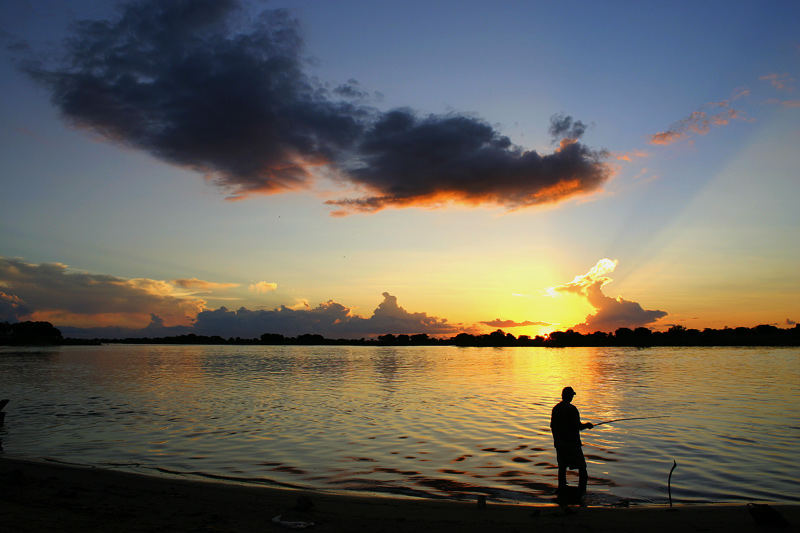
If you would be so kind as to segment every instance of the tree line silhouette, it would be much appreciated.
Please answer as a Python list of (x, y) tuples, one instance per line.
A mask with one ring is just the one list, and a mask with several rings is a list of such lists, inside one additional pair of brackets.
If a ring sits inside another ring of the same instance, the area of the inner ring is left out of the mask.
[(551, 332), (547, 337), (522, 335), (516, 337), (499, 329), (489, 334), (477, 334), (461, 333), (449, 338), (430, 337), (426, 334), (386, 334), (373, 338), (347, 339), (330, 339), (317, 334), (306, 334), (290, 337), (275, 333), (266, 333), (257, 338), (207, 336), (192, 334), (151, 338), (99, 338), (91, 340), (63, 338), (60, 331), (48, 322), (26, 322), (12, 323), (0, 322), (0, 345), (42, 345), (123, 343), (127, 344), (264, 345), (354, 345), (377, 346), (414, 346), (537, 347), (625, 346), (634, 347), (669, 346), (800, 346), (800, 323), (792, 328), (779, 328), (773, 325), (761, 325), (750, 328), (745, 327), (697, 330), (675, 325), (664, 331), (654, 331), (645, 327), (631, 328), (620, 328), (612, 333), (598, 331), (590, 334), (582, 334), (573, 330)]
[(59, 345), (65, 343), (60, 331), (48, 322), (41, 322), (27, 321), (14, 323), (0, 322), (0, 345)]

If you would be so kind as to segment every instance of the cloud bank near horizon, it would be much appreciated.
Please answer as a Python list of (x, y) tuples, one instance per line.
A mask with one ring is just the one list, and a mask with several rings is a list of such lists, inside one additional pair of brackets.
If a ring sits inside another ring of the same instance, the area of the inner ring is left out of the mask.
[(315, 307), (294, 308), (283, 305), (273, 310), (252, 310), (244, 307), (234, 310), (225, 307), (204, 310), (198, 313), (193, 324), (189, 326), (165, 326), (162, 317), (152, 313), (150, 323), (144, 328), (101, 327), (91, 328), (60, 327), (64, 335), (79, 338), (125, 338), (170, 336), (192, 334), (224, 337), (257, 338), (266, 333), (275, 333), (290, 337), (306, 334), (317, 334), (327, 338), (351, 338), (374, 337), (384, 333), (444, 335), (457, 333), (465, 329), (459, 324), (451, 324), (446, 319), (428, 315), (423, 312), (410, 312), (398, 305), (396, 297), (384, 291), (382, 301), (368, 318), (353, 314), (352, 309), (332, 300), (322, 303)]
[(618, 261), (605, 258), (600, 260), (585, 274), (576, 276), (571, 282), (548, 289), (549, 294), (568, 293), (575, 294), (585, 298), (595, 309), (595, 313), (588, 315), (583, 323), (575, 325), (572, 329), (581, 333), (592, 333), (596, 331), (612, 332), (621, 327), (633, 328), (650, 324), (667, 315), (667, 312), (659, 310), (645, 310), (639, 303), (618, 298), (607, 297), (601, 289), (613, 280), (607, 275), (615, 269)]
[(490, 327), (505, 328), (517, 327), (532, 326), (552, 326), (553, 324), (545, 322), (537, 321), (523, 321), (519, 322), (512, 320), (505, 320), (498, 318), (490, 321), (482, 321), (479, 323)]
[(322, 303), (315, 307), (297, 309), (284, 306), (271, 310), (251, 310), (243, 307), (236, 310), (230, 310), (224, 307), (199, 313), (193, 328), (194, 333), (206, 335), (219, 335), (221, 331), (226, 332), (224, 336), (248, 338), (258, 337), (264, 333), (279, 333), (289, 337), (304, 334), (318, 334), (328, 338), (350, 338), (371, 337), (390, 332), (396, 334), (412, 334), (425, 333), (433, 335), (454, 334), (461, 330), (460, 325), (448, 323), (447, 319), (427, 315), (423, 312), (410, 312), (398, 305), (396, 297), (384, 291), (382, 301), (368, 318), (354, 315), (351, 309), (332, 300)]
[[(4, 314), (7, 321), (28, 320), (39, 320), (63, 324), (106, 324), (129, 325), (138, 323), (151, 314), (156, 314), (172, 324), (188, 324), (195, 315), (205, 308), (205, 301), (181, 291), (182, 283), (174, 285), (168, 282), (144, 278), (127, 279), (109, 275), (69, 271), (67, 265), (56, 263), (31, 264), (21, 260), (0, 257), (0, 286), (2, 290), (0, 297), (0, 316)], [(201, 280), (191, 280), (190, 285), (207, 284)]]
[[(451, 324), (445, 319), (419, 312), (410, 312), (399, 305), (396, 297), (384, 291), (382, 301), (368, 318), (356, 315), (351, 308), (331, 300), (315, 306), (290, 307), (283, 305), (273, 310), (253, 310), (243, 307), (232, 311), (224, 307), (212, 309), (185, 289), (222, 290), (238, 285), (205, 281), (196, 278), (175, 280), (168, 282), (144, 278), (126, 279), (108, 275), (69, 271), (67, 266), (59, 263), (30, 264), (18, 259), (0, 258), (0, 321), (41, 320), (51, 322), (61, 329), (64, 335), (83, 338), (100, 337), (138, 337), (179, 335), (191, 333), (213, 336), (253, 338), (265, 333), (278, 333), (289, 336), (311, 333), (333, 338), (370, 337), (386, 333), (405, 334), (426, 333), (432, 335), (454, 334), (465, 329), (461, 324)], [(149, 324), (144, 327), (135, 325), (149, 319)], [(264, 282), (270, 291), (275, 284)]]
[(338, 215), (417, 205), (433, 206), (451, 202), (469, 205), (495, 205), (511, 209), (553, 203), (598, 191), (612, 174), (605, 151), (591, 149), (579, 141), (587, 125), (561, 114), (551, 122), (550, 133), (562, 142), (553, 153), (543, 155), (517, 146), (484, 120), (460, 113), (421, 115), (408, 108), (382, 112), (364, 104), (364, 92), (353, 79), (333, 90), (306, 75), (299, 25), (285, 10), (266, 10), (258, 18), (244, 16), (238, 0), (204, 0), (167, 2), (138, 0), (125, 3), (117, 20), (80, 21), (65, 44), (65, 58), (47, 64), (29, 59), (18, 62), (24, 71), (49, 90), (52, 101), (67, 121), (109, 140), (142, 150), (161, 160), (202, 173), (235, 198), (313, 188), (316, 170), (324, 167), (357, 195), (328, 201)]

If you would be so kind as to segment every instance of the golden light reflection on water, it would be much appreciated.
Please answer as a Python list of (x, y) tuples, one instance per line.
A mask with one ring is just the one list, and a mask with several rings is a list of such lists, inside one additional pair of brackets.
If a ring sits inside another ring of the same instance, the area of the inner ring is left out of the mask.
[(61, 348), (35, 357), (25, 353), (3, 354), (0, 369), (9, 379), (16, 410), (9, 413), (3, 439), (6, 451), (93, 464), (135, 464), (148, 471), (155, 468), (322, 489), (351, 490), (421, 496), (471, 497), (479, 493), (503, 501), (547, 501), (555, 483), (555, 460), (548, 426), (551, 407), (559, 400), (561, 387), (571, 385), (578, 393), (575, 402), (586, 421), (666, 415), (670, 418), (608, 424), (583, 433), (594, 503), (607, 504), (621, 500), (664, 501), (663, 480), (674, 457), (680, 466), (672, 488), (686, 501), (728, 501), (763, 498), (796, 501), (800, 486), (783, 474), (800, 460), (795, 442), (800, 431), (800, 410), (795, 401), (800, 381), (800, 349), (685, 349), (567, 348), (563, 349), (419, 347), (106, 346)]

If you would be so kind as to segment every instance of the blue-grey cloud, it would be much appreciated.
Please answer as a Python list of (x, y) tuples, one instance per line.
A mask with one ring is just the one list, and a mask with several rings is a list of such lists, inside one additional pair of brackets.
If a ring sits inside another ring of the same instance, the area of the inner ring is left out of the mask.
[(350, 338), (371, 337), (386, 333), (403, 334), (451, 334), (458, 331), (458, 326), (448, 323), (446, 319), (430, 316), (423, 312), (410, 312), (399, 306), (396, 297), (383, 292), (383, 300), (368, 318), (352, 314), (349, 308), (334, 301), (329, 301), (312, 308), (293, 309), (284, 306), (271, 310), (251, 310), (243, 307), (237, 310), (229, 310), (224, 307), (199, 313), (193, 329), (196, 333), (204, 335), (237, 336), (244, 338), (257, 337), (264, 333), (279, 333), (289, 337), (309, 333), (322, 335), (329, 338)]
[(366, 132), (357, 148), (361, 159), (349, 169), (350, 180), (375, 193), (353, 199), (331, 200), (326, 203), (343, 208), (344, 213), (355, 211), (374, 211), (390, 206), (432, 205), (449, 202), (501, 205), (511, 209), (555, 202), (597, 190), (609, 178), (610, 170), (602, 161), (607, 153), (592, 150), (578, 142), (568, 143), (552, 154), (542, 155), (532, 150), (526, 152), (482, 120), (457, 114), (419, 117), (411, 110), (395, 110), (384, 114)]
[(451, 324), (445, 319), (429, 315), (423, 312), (410, 312), (398, 305), (396, 296), (383, 292), (383, 300), (368, 318), (353, 314), (352, 309), (334, 301), (324, 302), (315, 307), (293, 308), (283, 306), (270, 310), (253, 310), (243, 307), (233, 311), (224, 307), (202, 311), (197, 314), (194, 324), (190, 326), (165, 326), (164, 322), (158, 315), (152, 314), (150, 323), (144, 328), (129, 328), (116, 326), (81, 328), (60, 325), (63, 334), (68, 337), (83, 338), (130, 338), (157, 337), (193, 334), (209, 336), (256, 338), (265, 333), (275, 333), (287, 336), (296, 336), (304, 334), (318, 334), (328, 338), (350, 338), (373, 337), (386, 333), (443, 335), (456, 333), (463, 330), (460, 324)]
[[(271, 193), (313, 187), (314, 168), (325, 165), (345, 182), (360, 187), (364, 194), (331, 202), (340, 214), (411, 205), (431, 205), (447, 201), (515, 208), (548, 203), (596, 191), (610, 176), (603, 151), (592, 150), (578, 142), (544, 155), (519, 147), (482, 120), (461, 114), (419, 116), (410, 110), (381, 112), (362, 104), (366, 94), (354, 79), (331, 90), (306, 75), (298, 23), (284, 10), (268, 10), (255, 19), (244, 17), (237, 0), (134, 0), (124, 5), (117, 20), (80, 21), (65, 44), (66, 59), (50, 62), (20, 61), (21, 68), (50, 91), (51, 98), (66, 120), (110, 140), (143, 150), (165, 161), (204, 173), (235, 197), (258, 192)], [(580, 137), (586, 125), (561, 114), (551, 125), (553, 135)]]
[(579, 120), (575, 120), (571, 117), (562, 113), (551, 116), (551, 123), (549, 128), (549, 132), (553, 138), (554, 143), (563, 139), (578, 140), (585, 132), (588, 126)]
[(307, 165), (330, 161), (360, 133), (359, 110), (346, 103), (332, 101), (303, 73), (301, 56), (302, 44), (295, 21), (283, 10), (267, 11), (251, 23), (242, 24), (238, 3), (232, 0), (146, 0), (127, 3), (117, 21), (81, 21), (66, 44), (68, 61), (52, 66), (24, 63), (25, 70), (50, 89), (52, 100), (68, 121), (94, 131), (108, 139), (141, 148), (166, 161), (210, 174), (219, 184), (238, 194), (256, 191), (273, 192), (305, 186), (309, 179)]
[(358, 81), (354, 79), (350, 79), (344, 84), (340, 85), (333, 90), (333, 93), (344, 98), (356, 100), (362, 100), (369, 97), (369, 93), (360, 87), (360, 85)]
[(19, 259), (0, 257), (0, 285), (2, 292), (0, 307), (8, 317), (12, 315), (15, 320), (30, 319), (57, 321), (92, 321), (97, 322), (120, 321), (137, 322), (154, 313), (167, 319), (172, 323), (187, 322), (187, 317), (193, 317), (205, 306), (202, 299), (177, 296), (175, 286), (163, 281), (143, 278), (127, 279), (109, 275), (70, 271), (66, 265), (59, 263), (32, 264)]
[(5, 292), (0, 289), (0, 322), (16, 322), (30, 313), (30, 309), (26, 306), (24, 302), (19, 296)]
[(142, 338), (148, 337), (150, 338), (176, 336), (190, 334), (194, 332), (192, 326), (166, 326), (163, 319), (159, 316), (155, 314), (150, 314), (151, 319), (149, 324), (143, 328), (135, 328), (119, 326), (80, 327), (59, 325), (58, 327), (64, 337), (69, 338), (94, 339), (94, 338), (109, 339)]

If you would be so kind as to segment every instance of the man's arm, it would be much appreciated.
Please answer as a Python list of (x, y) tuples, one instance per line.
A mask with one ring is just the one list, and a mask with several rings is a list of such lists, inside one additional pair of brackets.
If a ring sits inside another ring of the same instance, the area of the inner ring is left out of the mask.
[(581, 431), (585, 429), (590, 429), (594, 427), (592, 423), (586, 422), (588, 423), (581, 423), (580, 420), (580, 416), (579, 412), (576, 407), (575, 412), (575, 416), (576, 420), (578, 423), (578, 427), (579, 431)]

